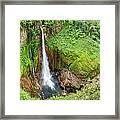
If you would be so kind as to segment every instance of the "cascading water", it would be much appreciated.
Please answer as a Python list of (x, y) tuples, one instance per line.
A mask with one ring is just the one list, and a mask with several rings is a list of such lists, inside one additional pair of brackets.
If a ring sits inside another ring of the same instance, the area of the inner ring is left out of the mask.
[(41, 75), (43, 82), (43, 86), (47, 86), (45, 85), (49, 86), (52, 90), (56, 88), (54, 88), (54, 84), (51, 80), (51, 77), (50, 72), (49, 65), (46, 53), (45, 49), (44, 36), (43, 30), (41, 27), (42, 33), (42, 56), (43, 54), (42, 58), (43, 56), (42, 65), (42, 77)]
[(43, 57), (42, 62), (42, 71), (41, 75), (42, 85), (42, 97), (45, 98), (51, 97), (53, 95), (61, 91), (60, 90), (60, 89), (57, 77), (56, 78), (54, 73), (51, 74), (50, 72), (48, 60), (45, 48), (44, 35), (43, 29), (41, 26), (42, 36), (42, 59)]

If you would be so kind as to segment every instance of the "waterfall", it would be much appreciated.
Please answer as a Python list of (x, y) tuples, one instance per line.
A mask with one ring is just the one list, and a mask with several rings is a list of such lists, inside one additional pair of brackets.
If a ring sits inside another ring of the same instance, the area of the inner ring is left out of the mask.
[(54, 84), (51, 80), (51, 76), (49, 66), (48, 60), (45, 48), (44, 35), (43, 29), (41, 26), (42, 36), (42, 59), (43, 57), (42, 62), (42, 70), (41, 79), (43, 80), (42, 83), (43, 86), (47, 86), (51, 88), (51, 90), (54, 90), (55, 89)]

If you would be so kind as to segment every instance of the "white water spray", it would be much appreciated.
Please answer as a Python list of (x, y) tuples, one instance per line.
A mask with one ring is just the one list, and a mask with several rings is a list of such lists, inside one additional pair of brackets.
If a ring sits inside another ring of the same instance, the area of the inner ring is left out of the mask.
[(44, 36), (43, 28), (41, 26), (42, 36), (42, 56), (43, 54), (42, 58), (43, 56), (42, 63), (42, 76), (41, 76), (43, 81), (42, 85), (43, 83), (43, 86), (47, 86), (45, 85), (49, 86), (52, 90), (56, 89), (54, 88), (54, 84), (51, 80), (51, 77), (50, 72), (49, 65), (46, 52), (45, 49)]

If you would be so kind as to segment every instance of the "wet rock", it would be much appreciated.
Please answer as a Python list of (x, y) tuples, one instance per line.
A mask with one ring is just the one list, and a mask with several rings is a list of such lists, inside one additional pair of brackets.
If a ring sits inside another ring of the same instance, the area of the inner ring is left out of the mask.
[(67, 91), (68, 92), (75, 92), (76, 89), (80, 89), (82, 81), (81, 83), (81, 79), (79, 79), (71, 72), (67, 69), (63, 69), (60, 73), (58, 79), (59, 77), (59, 81), (60, 85), (65, 92)]

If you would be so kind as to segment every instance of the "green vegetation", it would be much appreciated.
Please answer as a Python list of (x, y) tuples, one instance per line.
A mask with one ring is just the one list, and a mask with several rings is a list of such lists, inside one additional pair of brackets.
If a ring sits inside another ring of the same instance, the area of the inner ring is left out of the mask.
[(20, 89), (20, 100), (40, 100), (40, 98), (36, 97), (31, 97), (30, 93), (27, 92), (22, 89)]
[[(62, 96), (54, 96), (47, 99), (54, 100), (99, 100), (100, 98), (100, 84), (98, 79), (95, 83), (94, 78), (98, 75), (100, 74), (100, 21), (98, 20), (21, 20), (20, 23), (20, 33), (24, 30), (26, 31), (26, 35), (27, 37), (29, 31), (31, 31), (32, 35), (31, 40), (32, 38), (32, 41), (28, 41), (28, 37), (22, 40), (20, 40), (20, 78), (25, 77), (30, 77), (32, 73), (32, 65), (30, 55), (30, 46), (32, 49), (34, 60), (35, 73), (38, 68), (36, 68), (41, 66), (37, 66), (38, 62), (38, 50), (41, 46), (41, 31), (39, 27), (39, 26), (43, 25), (44, 27), (45, 39), (45, 43), (49, 50), (49, 53), (53, 53), (51, 52), (54, 51), (58, 54), (59, 54), (61, 61), (61, 63), (57, 62), (56, 64), (59, 64), (59, 73), (62, 68), (66, 68), (67, 69), (77, 76), (83, 75), (84, 79), (88, 81), (90, 80), (93, 81), (83, 86), (80, 90), (76, 90), (76, 93), (69, 93), (68, 95)], [(20, 91), (20, 99), (23, 100), (39, 100), (42, 98), (36, 97), (31, 97), (31, 93), (26, 91), (21, 88)], [(51, 63), (48, 63), (54, 67), (55, 67), (55, 62)], [(49, 58), (52, 57), (48, 55), (48, 58), (52, 59), (54, 62), (56, 58)], [(38, 76), (40, 76), (40, 70), (36, 72), (39, 72)]]
[(35, 68), (37, 64), (37, 60), (38, 54), (37, 56), (37, 51), (40, 46), (40, 41), (38, 40), (34, 40), (29, 43), (31, 44), (27, 44), (27, 43), (23, 45), (21, 45), (20, 50), (20, 76), (23, 77), (21, 76), (26, 76), (31, 69), (32, 69), (32, 65), (30, 57), (30, 53), (29, 55), (30, 51), (29, 52), (30, 47), (31, 47), (33, 51), (34, 58), (34, 62)]
[(22, 89), (20, 89), (20, 99), (23, 100), (30, 100), (31, 98), (30, 93), (27, 92)]
[[(76, 90), (76, 93), (72, 93), (68, 95), (64, 96), (54, 96), (50, 98), (46, 99), (49, 100), (99, 100), (100, 98), (100, 88), (99, 81), (95, 82), (95, 81), (92, 83), (88, 84), (80, 90), (78, 90), (80, 91)], [(28, 93), (23, 90), (20, 91), (20, 96), (21, 100), (41, 100), (41, 98), (34, 97), (32, 98), (29, 93)]]
[(98, 74), (99, 72), (100, 66), (99, 53), (100, 55), (99, 43), (96, 41), (95, 41), (89, 37), (85, 37), (81, 36), (80, 31), (80, 30), (72, 26), (73, 27), (66, 28), (62, 30), (59, 34), (55, 36), (49, 41), (48, 42), (48, 46), (51, 48), (59, 50), (62, 55), (63, 62), (64, 61), (66, 61), (66, 64), (70, 70), (77, 74), (81, 74), (87, 77), (92, 77)]
[(77, 93), (72, 93), (67, 96), (54, 96), (48, 99), (53, 100), (99, 100), (100, 98), (100, 89), (98, 85), (96, 85), (100, 83), (95, 83), (97, 84), (87, 84), (86, 87), (81, 89), (81, 90), (75, 92)]

